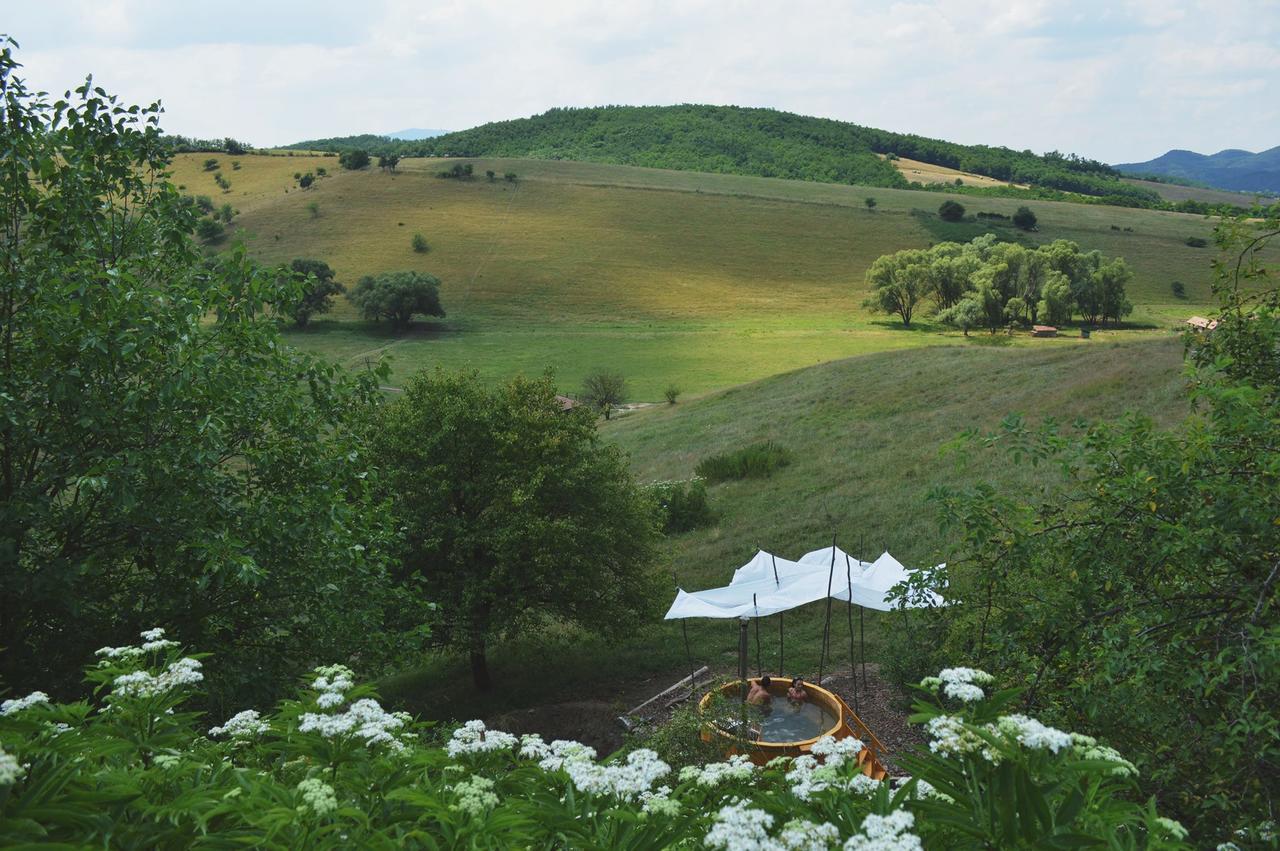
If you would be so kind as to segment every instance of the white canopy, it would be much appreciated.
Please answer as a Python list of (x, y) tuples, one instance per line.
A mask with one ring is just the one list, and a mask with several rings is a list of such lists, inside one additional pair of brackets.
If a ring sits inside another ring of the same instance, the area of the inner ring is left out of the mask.
[[(887, 552), (870, 565), (850, 558), (851, 577), (841, 567), (846, 555), (837, 548), (834, 576), (831, 563), (832, 547), (807, 554), (798, 562), (777, 558), (761, 550), (745, 565), (736, 571), (730, 585), (691, 593), (680, 590), (664, 619), (677, 619), (691, 617), (726, 618), (767, 616), (823, 599), (830, 595), (833, 599), (880, 611), (887, 611), (902, 607), (901, 601), (888, 599), (890, 589), (908, 577), (908, 571)], [(945, 604), (940, 596), (930, 590), (928, 599), (907, 601), (906, 608)]]

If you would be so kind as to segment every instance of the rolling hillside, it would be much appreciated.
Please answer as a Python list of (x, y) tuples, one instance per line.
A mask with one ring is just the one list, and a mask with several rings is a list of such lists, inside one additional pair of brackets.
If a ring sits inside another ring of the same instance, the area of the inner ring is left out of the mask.
[(371, 146), (360, 137), (304, 141), (290, 147), (301, 150), (344, 150), (359, 146), (377, 151), (389, 149), (410, 156), (541, 158), (890, 187), (906, 187), (909, 181), (881, 157), (894, 155), (1018, 184), (1032, 184), (1049, 189), (1104, 197), (1133, 206), (1160, 202), (1157, 195), (1119, 181), (1119, 174), (1101, 162), (1053, 153), (1044, 156), (984, 145), (967, 145), (769, 109), (684, 104), (660, 107), (617, 106), (553, 110), (527, 118), (496, 122), (422, 141)]
[(1185, 150), (1171, 150), (1157, 158), (1141, 163), (1118, 164), (1115, 168), (1127, 174), (1140, 175), (1147, 174), (1164, 175), (1196, 181), (1219, 189), (1280, 195), (1280, 146), (1257, 153), (1235, 149), (1230, 149), (1207, 155)]
[[(603, 426), (604, 437), (627, 451), (641, 480), (688, 479), (700, 458), (769, 438), (793, 450), (795, 461), (769, 479), (722, 484), (709, 489), (717, 525), (667, 539), (663, 569), (689, 591), (721, 584), (760, 547), (791, 557), (829, 543), (834, 532), (845, 549), (873, 557), (886, 547), (910, 565), (937, 558), (943, 545), (927, 495), (937, 485), (961, 487), (982, 479), (1014, 495), (1040, 489), (1048, 479), (1042, 469), (1014, 465), (1003, 452), (943, 455), (942, 447), (966, 428), (994, 429), (1009, 412), (1023, 412), (1035, 423), (1043, 417), (1101, 419), (1139, 410), (1170, 426), (1188, 411), (1182, 390), (1180, 341), (1167, 340), (1041, 350), (951, 346), (863, 356), (798, 370), (688, 402), (643, 410)], [(603, 700), (628, 681), (659, 673), (676, 680), (687, 665), (680, 626), (658, 620), (668, 600), (655, 601), (656, 615), (615, 639), (600, 639), (553, 627), (493, 652), (494, 676), (505, 688), (487, 697), (470, 690), (461, 662), (447, 657), (383, 684), (383, 692), (421, 712), (463, 716), (558, 700), (582, 700), (601, 686)], [(808, 674), (816, 669), (823, 614), (816, 604), (785, 615), (787, 668)], [(736, 664), (737, 628), (732, 622), (688, 621), (694, 659), (726, 674)], [(870, 658), (876, 660), (882, 629), (899, 621), (868, 612), (866, 623)], [(764, 622), (764, 665), (776, 659), (777, 618)], [(840, 620), (833, 645), (835, 666), (848, 664), (844, 620)], [(548, 658), (555, 658), (554, 676), (548, 676)]]
[[(396, 377), (427, 365), (472, 366), (492, 376), (554, 368), (564, 388), (573, 389), (590, 369), (617, 369), (630, 379), (633, 399), (655, 400), (670, 382), (696, 394), (847, 355), (958, 341), (924, 324), (910, 331), (863, 309), (865, 269), (880, 254), (948, 239), (967, 240), (991, 227), (1004, 238), (1041, 242), (1063, 237), (1128, 260), (1137, 275), (1130, 289), (1137, 323), (1166, 328), (1208, 304), (1210, 250), (1183, 245), (1186, 236), (1209, 237), (1211, 223), (1194, 215), (1037, 201), (1040, 230), (1031, 234), (975, 221), (945, 224), (934, 213), (947, 194), (553, 161), (475, 160), (475, 173), (515, 171), (519, 182), (438, 180), (439, 160), (405, 160), (399, 172), (338, 172), (334, 157), (262, 156), (218, 159), (232, 189), (219, 193), (200, 153), (176, 158), (174, 179), (190, 193), (206, 193), (241, 210), (235, 225), (254, 255), (271, 263), (312, 256), (330, 263), (347, 286), (366, 273), (413, 268), (440, 276), (448, 317), (400, 337), (358, 320), (345, 300), (311, 331), (290, 335), (297, 344), (357, 365), (384, 352), (392, 356)], [(1021, 202), (1014, 199), (960, 199), (971, 210), (1011, 214)], [(308, 191), (298, 190), (291, 175), (323, 167), (331, 172)], [(415, 254), (409, 240), (418, 231), (426, 237), (431, 251)], [(1169, 293), (1172, 279), (1184, 281), (1189, 298), (1181, 302)], [(1035, 341), (1039, 347), (1072, 346), (1078, 339)], [(869, 193), (879, 201), (873, 212), (862, 203)]]

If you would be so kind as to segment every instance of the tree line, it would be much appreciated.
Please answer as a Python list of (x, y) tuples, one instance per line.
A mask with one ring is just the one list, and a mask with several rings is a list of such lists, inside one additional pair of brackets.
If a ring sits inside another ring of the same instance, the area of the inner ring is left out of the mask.
[(1077, 243), (1060, 239), (1034, 249), (999, 241), (995, 234), (985, 234), (965, 244), (946, 242), (924, 249), (907, 249), (875, 259), (865, 275), (871, 291), (864, 305), (874, 310), (895, 315), (908, 327), (922, 306), (932, 302), (938, 320), (965, 331), (984, 326), (993, 332), (1009, 324), (1065, 324), (1077, 315), (1088, 325), (1119, 321), (1133, 311), (1124, 291), (1133, 274), (1122, 258), (1105, 259), (1099, 251), (1082, 251)]

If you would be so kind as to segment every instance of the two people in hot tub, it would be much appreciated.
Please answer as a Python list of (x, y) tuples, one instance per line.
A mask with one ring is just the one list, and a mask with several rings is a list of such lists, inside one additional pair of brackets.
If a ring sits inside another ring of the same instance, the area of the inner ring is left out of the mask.
[[(757, 682), (752, 684), (746, 699), (747, 703), (758, 706), (765, 712), (770, 711), (772, 706), (772, 696), (769, 691), (772, 681), (770, 677), (764, 676)], [(805, 702), (808, 698), (804, 682), (800, 677), (793, 677), (787, 693), (788, 702), (793, 706), (797, 707)]]

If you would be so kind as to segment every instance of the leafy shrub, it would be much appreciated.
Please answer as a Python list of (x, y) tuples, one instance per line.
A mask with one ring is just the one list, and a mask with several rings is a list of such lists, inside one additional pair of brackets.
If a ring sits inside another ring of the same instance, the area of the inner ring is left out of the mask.
[(607, 371), (598, 371), (585, 376), (580, 396), (583, 403), (600, 411), (607, 421), (611, 418), (612, 411), (625, 401), (627, 392), (626, 379), (620, 374)]
[(223, 224), (215, 218), (209, 217), (204, 217), (198, 220), (195, 230), (197, 236), (203, 243), (210, 244), (220, 241), (225, 236), (225, 229)]
[(317, 219), (320, 214), (320, 206), (318, 202), (314, 201), (310, 201), (307, 205), (307, 209), (312, 219)]
[(956, 201), (952, 200), (946, 200), (940, 206), (938, 210), (938, 214), (944, 221), (955, 222), (962, 220), (965, 214), (965, 209), (963, 205)]
[(305, 190), (309, 188), (313, 185), (315, 178), (312, 173), (308, 172), (300, 177), (298, 181), (301, 188)]
[(515, 183), (518, 178), (517, 173), (509, 171), (504, 173), (504, 180), (510, 183)]
[(420, 233), (415, 233), (411, 240), (412, 250), (417, 253), (425, 253), (429, 251), (429, 246), (425, 237), (425, 236)]
[(1181, 280), (1176, 280), (1170, 283), (1171, 291), (1175, 298), (1182, 299), (1186, 299), (1186, 290), (1185, 285)]
[(216, 171), (219, 167), (219, 161), (215, 158), (209, 158), (204, 160), (203, 165), (203, 171)]
[(394, 330), (400, 331), (408, 327), (414, 315), (446, 316), (439, 298), (440, 280), (434, 276), (411, 271), (402, 271), (362, 277), (353, 290), (348, 293), (349, 300), (358, 308), (365, 319), (374, 320), (389, 319)]
[(486, 170), (485, 174), (487, 179), (489, 183), (495, 182), (496, 178), (496, 174), (494, 170)]
[(232, 170), (241, 170), (241, 163), (237, 160), (232, 160)]
[(356, 149), (343, 152), (338, 157), (340, 167), (350, 170), (360, 170), (369, 167), (371, 161), (368, 152), (361, 149)]
[(1184, 242), (1187, 246), (1195, 248), (1202, 248), (1207, 247), (1208, 242), (1205, 238), (1191, 236), (1185, 239)]
[(1015, 212), (1012, 218), (1012, 223), (1017, 227), (1026, 231), (1031, 231), (1036, 229), (1037, 223), (1037, 218), (1028, 206), (1020, 206)]
[(697, 848), (1065, 848), (1089, 846), (1141, 849), (1183, 849), (1186, 830), (1137, 798), (1134, 767), (1113, 749), (1004, 710), (1017, 692), (1000, 692), (984, 700), (987, 675), (971, 669), (948, 669), (922, 685), (942, 694), (917, 705), (935, 747), (903, 758), (916, 776), (883, 783), (861, 773), (859, 739), (819, 739), (808, 756), (755, 766), (742, 754), (724, 761), (698, 738), (700, 718), (690, 709), (648, 740), (662, 752), (642, 746), (600, 761), (593, 749), (572, 741), (545, 742), (536, 734), (514, 736), (473, 720), (452, 730), (444, 747), (430, 744), (431, 728), (383, 707), (374, 691), (341, 664), (319, 667), (274, 713), (245, 709), (202, 733), (201, 718), (185, 706), (204, 678), (201, 657), (187, 656), (157, 628), (135, 645), (102, 648), (102, 662), (87, 673), (111, 711), (98, 711), (89, 703), (51, 703), (43, 692), (6, 702), (0, 713), (0, 841), (6, 845), (177, 848), (230, 845), (265, 848)]
[(769, 477), (777, 470), (787, 466), (792, 462), (792, 453), (784, 447), (772, 441), (764, 441), (730, 452), (723, 453), (703, 459), (695, 468), (698, 476), (713, 484), (729, 480)]
[(674, 384), (670, 384), (664, 392), (664, 397), (669, 405), (675, 405), (681, 392), (679, 387)]
[(710, 506), (705, 485), (701, 479), (696, 478), (687, 482), (676, 481), (656, 483), (650, 486), (650, 491), (659, 507), (663, 521), (662, 528), (666, 534), (677, 534), (712, 525), (715, 521), (715, 516)]
[(876, 207), (878, 202), (874, 197), (869, 196), (864, 199), (864, 203), (867, 209), (871, 212)]

